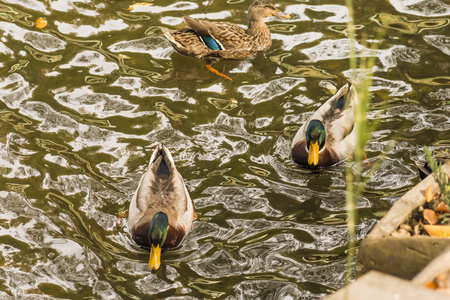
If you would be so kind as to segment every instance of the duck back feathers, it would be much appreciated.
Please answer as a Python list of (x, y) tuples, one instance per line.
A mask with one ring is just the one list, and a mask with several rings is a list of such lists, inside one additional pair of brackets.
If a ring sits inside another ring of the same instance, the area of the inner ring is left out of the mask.
[(162, 248), (171, 248), (177, 246), (192, 227), (193, 217), (194, 212), (192, 202), (183, 180), (176, 168), (171, 154), (164, 145), (159, 145), (152, 155), (147, 172), (142, 177), (130, 204), (129, 213), (128, 226), (133, 240), (140, 245), (145, 247), (149, 247), (148, 232), (152, 218), (159, 211), (163, 212), (167, 215), (169, 222), (169, 226), (166, 241)]

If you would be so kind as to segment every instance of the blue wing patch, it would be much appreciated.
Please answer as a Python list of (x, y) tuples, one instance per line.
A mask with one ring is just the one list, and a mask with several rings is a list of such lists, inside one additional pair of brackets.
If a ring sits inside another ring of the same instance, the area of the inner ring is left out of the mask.
[(212, 37), (208, 36), (199, 36), (202, 41), (205, 45), (207, 47), (212, 50), (223, 50), (220, 44), (213, 39)]

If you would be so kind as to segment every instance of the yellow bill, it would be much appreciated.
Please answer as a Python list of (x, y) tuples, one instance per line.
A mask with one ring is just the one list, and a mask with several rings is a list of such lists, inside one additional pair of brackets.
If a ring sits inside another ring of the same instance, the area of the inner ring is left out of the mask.
[(159, 245), (158, 244), (155, 248), (152, 243), (151, 248), (149, 261), (149, 265), (150, 269), (155, 270), (157, 270), (160, 266), (161, 249)]
[(310, 141), (308, 160), (308, 164), (314, 166), (315, 166), (318, 164), (319, 158), (319, 147), (318, 142), (317, 140), (314, 144), (311, 142)]

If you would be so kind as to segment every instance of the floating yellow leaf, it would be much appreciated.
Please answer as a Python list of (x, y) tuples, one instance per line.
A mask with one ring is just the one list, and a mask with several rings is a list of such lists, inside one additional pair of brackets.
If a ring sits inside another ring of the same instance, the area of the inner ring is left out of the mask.
[(131, 4), (128, 8), (128, 10), (131, 10), (142, 7), (150, 6), (154, 5), (152, 3), (142, 2), (138, 3), (136, 3), (132, 5)]
[(39, 29), (41, 29), (47, 26), (48, 23), (47, 20), (46, 20), (42, 18), (38, 18), (35, 23), (36, 23), (36, 27)]
[(428, 203), (432, 201), (434, 197), (433, 194), (432, 190), (432, 186), (431, 185), (426, 189), (425, 196), (426, 200)]
[(435, 237), (450, 237), (450, 226), (442, 225), (424, 225), (424, 228), (430, 236)]
[(119, 217), (122, 218), (127, 218), (129, 213), (129, 212), (127, 209), (126, 211), (119, 213)]
[(433, 210), (429, 209), (425, 209), (423, 212), (423, 217), (429, 224), (433, 225), (437, 223), (438, 219), (435, 212)]

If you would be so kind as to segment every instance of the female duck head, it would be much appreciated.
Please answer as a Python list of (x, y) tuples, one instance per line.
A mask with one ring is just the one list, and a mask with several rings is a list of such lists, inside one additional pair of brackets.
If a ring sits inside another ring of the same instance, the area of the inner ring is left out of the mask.
[(157, 270), (160, 266), (161, 249), (165, 241), (167, 236), (168, 224), (168, 218), (166, 214), (162, 212), (157, 212), (153, 217), (150, 225), (148, 233), (149, 243), (151, 247), (150, 252), (149, 265), (150, 269)]
[(308, 164), (311, 166), (316, 166), (319, 161), (319, 152), (323, 147), (325, 143), (326, 132), (323, 125), (321, 121), (317, 120), (312, 120), (309, 124), (306, 131), (306, 145), (308, 149)]
[(255, 21), (266, 18), (266, 17), (275, 16), (282, 18), (288, 19), (292, 17), (291, 16), (278, 10), (275, 6), (272, 0), (256, 0), (249, 8), (249, 16), (248, 14), (249, 19)]

